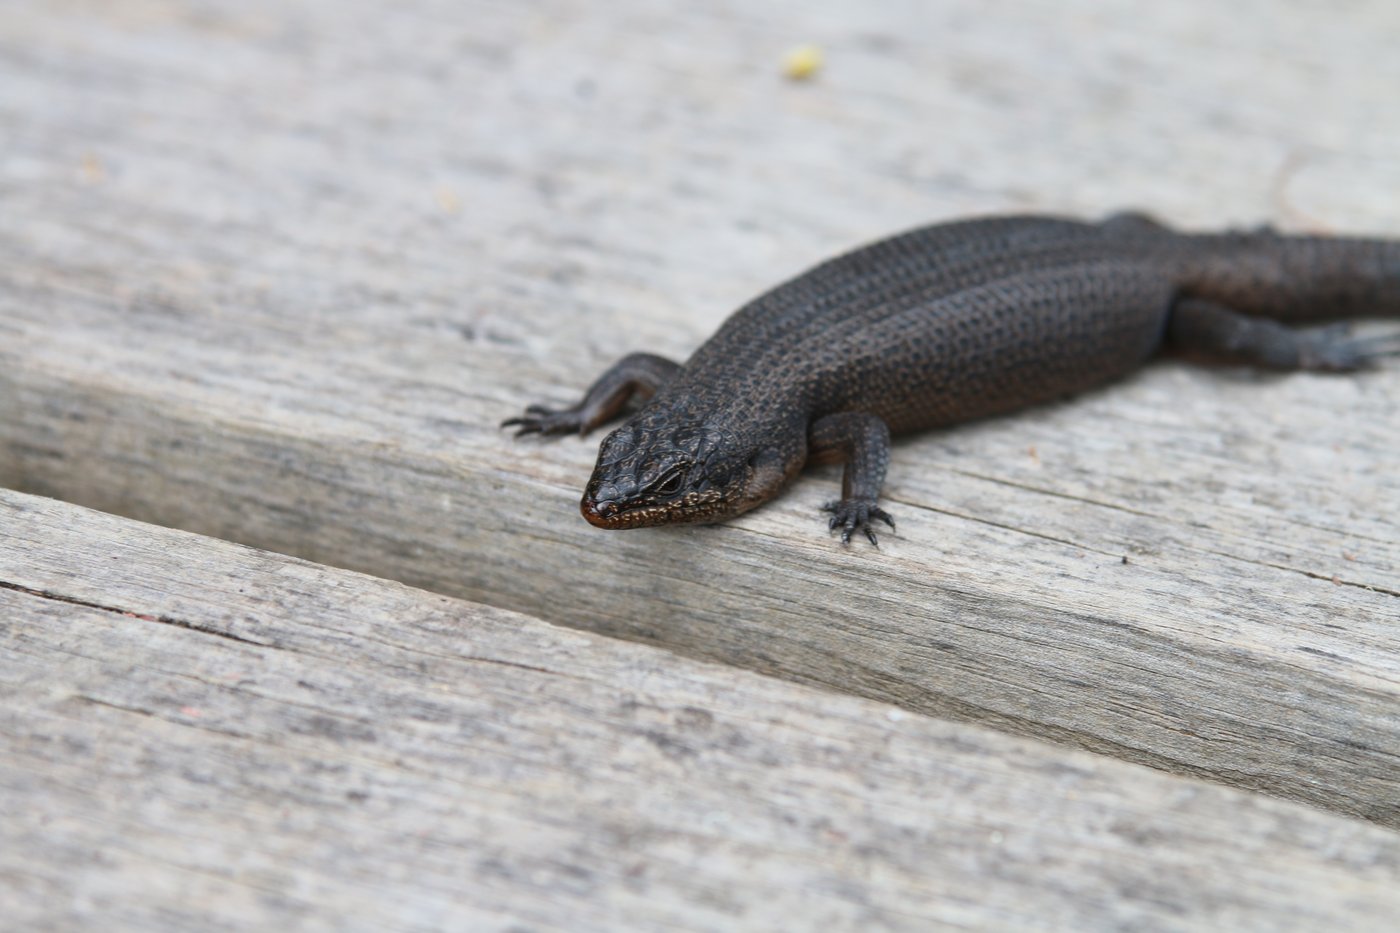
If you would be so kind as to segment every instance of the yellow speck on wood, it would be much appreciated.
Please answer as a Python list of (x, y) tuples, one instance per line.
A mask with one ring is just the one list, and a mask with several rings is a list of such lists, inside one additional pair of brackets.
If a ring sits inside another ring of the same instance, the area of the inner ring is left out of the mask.
[(451, 189), (440, 187), (435, 192), (436, 199), (439, 209), (450, 214), (454, 214), (458, 212), (461, 206), (460, 199), (456, 192)]
[(96, 154), (86, 153), (83, 158), (81, 165), (81, 178), (88, 183), (98, 183), (104, 181), (106, 174), (105, 166)]
[(783, 61), (783, 72), (786, 77), (793, 80), (805, 80), (814, 76), (821, 68), (823, 64), (823, 55), (821, 49), (813, 45), (804, 45), (793, 49), (786, 54)]

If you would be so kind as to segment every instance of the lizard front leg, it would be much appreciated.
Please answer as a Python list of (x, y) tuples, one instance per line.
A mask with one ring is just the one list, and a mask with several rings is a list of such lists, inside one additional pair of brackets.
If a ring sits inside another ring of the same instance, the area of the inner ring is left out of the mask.
[(502, 421), (501, 428), (517, 426), (516, 436), (534, 433), (549, 435), (572, 433), (584, 434), (615, 417), (633, 397), (645, 400), (671, 379), (680, 366), (673, 361), (653, 354), (635, 353), (624, 357), (603, 373), (588, 390), (582, 400), (569, 408), (556, 410), (538, 404), (528, 406), (524, 415)]
[(863, 412), (841, 412), (820, 418), (809, 427), (808, 448), (810, 462), (844, 462), (842, 500), (825, 504), (824, 509), (833, 513), (829, 523), (829, 529), (842, 528), (842, 543), (848, 545), (853, 532), (859, 530), (878, 548), (878, 540), (870, 524), (878, 518), (894, 530), (894, 520), (877, 503), (889, 462), (890, 432), (885, 422), (875, 415)]

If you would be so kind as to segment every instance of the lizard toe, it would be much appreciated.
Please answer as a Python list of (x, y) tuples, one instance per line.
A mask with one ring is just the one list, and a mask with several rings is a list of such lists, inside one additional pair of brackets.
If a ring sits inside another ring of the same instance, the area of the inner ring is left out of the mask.
[(827, 502), (822, 509), (833, 513), (828, 526), (830, 532), (841, 528), (841, 538), (843, 545), (849, 545), (852, 535), (858, 531), (863, 533), (873, 546), (879, 547), (878, 539), (872, 526), (875, 521), (882, 521), (890, 527), (892, 532), (895, 528), (895, 521), (887, 512), (876, 505), (874, 500), (858, 498), (848, 498), (837, 501)]

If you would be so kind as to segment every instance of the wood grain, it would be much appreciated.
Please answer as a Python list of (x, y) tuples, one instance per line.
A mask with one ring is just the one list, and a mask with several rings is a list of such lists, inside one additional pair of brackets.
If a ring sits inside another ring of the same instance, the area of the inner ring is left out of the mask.
[[(1400, 234), (1397, 186), (1383, 183), (1400, 161), (1394, 4), (1302, 5), (1279, 18), (1271, 5), (1014, 4), (709, 6), (686, 13), (636, 0), (597, 8), (571, 4), (167, 3), (9, 3), (0, 42), (0, 199), (0, 484), (390, 578), (744, 668), (1091, 749), (1400, 826), (1400, 479), (1400, 372), (1278, 379), (1160, 365), (1101, 394), (899, 444), (887, 489), (901, 530), (879, 551), (835, 546), (818, 522), (836, 474), (817, 470), (778, 502), (729, 526), (604, 534), (584, 526), (575, 507), (593, 442), (514, 443), (494, 426), (529, 401), (567, 401), (615, 356), (643, 348), (683, 358), (740, 301), (836, 250), (914, 223), (1006, 208), (1096, 214), (1134, 205), (1195, 226), (1262, 221)], [(823, 44), (828, 67), (812, 82), (783, 81), (780, 55), (798, 41)]]
[(1400, 909), (1400, 834), (1328, 814), (967, 725), (938, 722), (885, 705), (815, 690), (292, 559), (9, 492), (0, 492), (0, 891), (12, 929), (620, 929), (1200, 928), (1357, 929), (1386, 925)]

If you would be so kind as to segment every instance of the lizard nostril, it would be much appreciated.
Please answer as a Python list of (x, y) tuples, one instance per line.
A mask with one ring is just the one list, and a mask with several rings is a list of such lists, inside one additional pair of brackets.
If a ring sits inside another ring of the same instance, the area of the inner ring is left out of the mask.
[(612, 500), (601, 500), (585, 495), (580, 504), (580, 511), (584, 518), (591, 524), (601, 527), (606, 527), (611, 519), (621, 511), (619, 504)]

